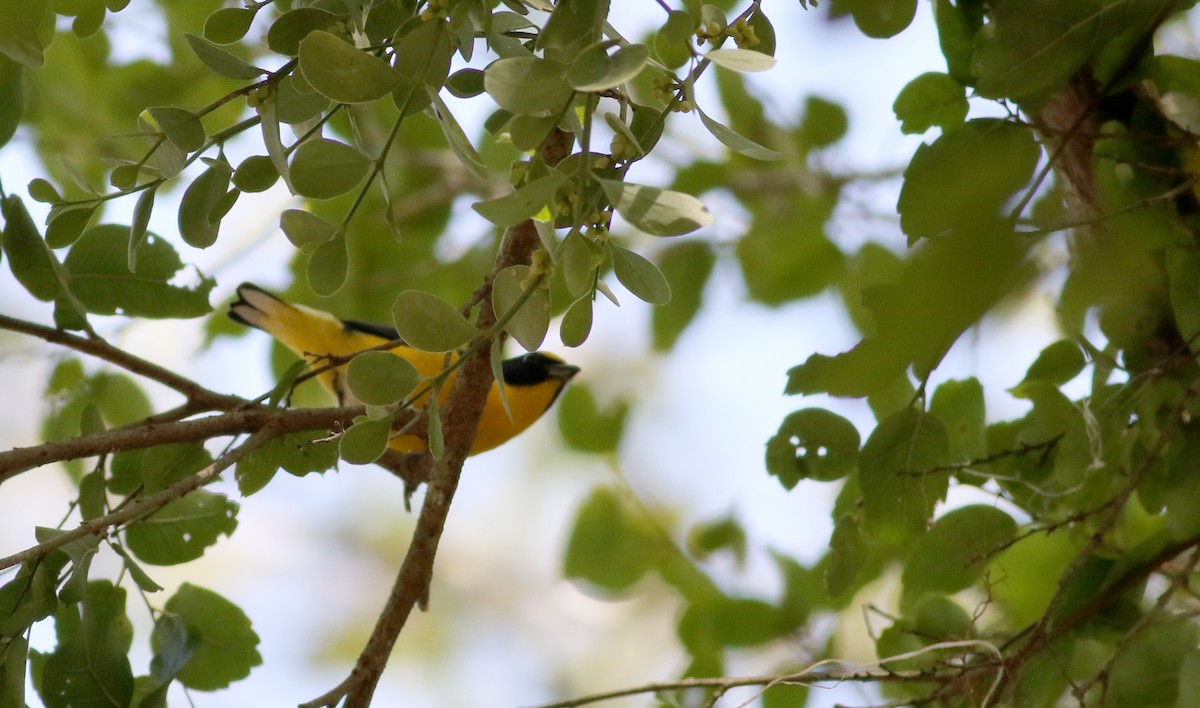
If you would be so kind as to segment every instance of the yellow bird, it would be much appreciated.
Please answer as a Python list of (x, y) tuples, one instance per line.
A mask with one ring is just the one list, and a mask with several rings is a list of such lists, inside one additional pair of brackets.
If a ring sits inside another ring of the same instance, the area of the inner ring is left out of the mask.
[[(265, 331), (302, 358), (315, 362), (327, 356), (348, 356), (400, 338), (396, 330), (386, 325), (339, 319), (328, 313), (286, 302), (250, 283), (244, 283), (237, 288), (238, 299), (230, 307), (228, 314), (233, 321)], [(536, 352), (505, 360), (502, 366), (506, 397), (511, 415), (504, 408), (498, 382), (492, 384), (471, 450), (472, 455), (492, 449), (521, 433), (546, 412), (579, 368), (567, 364), (552, 354)], [(403, 344), (389, 350), (409, 361), (423, 377), (431, 377), (442, 371), (446, 362), (445, 354), (424, 352)], [(354, 405), (358, 403), (346, 386), (343, 366), (318, 375), (319, 380), (341, 405)], [(414, 435), (403, 435), (392, 439), (388, 446), (402, 452), (417, 453), (426, 451), (425, 441)], [(454, 380), (453, 372), (441, 387), (439, 402), (444, 402)], [(415, 403), (422, 405), (429, 399), (426, 395)]]

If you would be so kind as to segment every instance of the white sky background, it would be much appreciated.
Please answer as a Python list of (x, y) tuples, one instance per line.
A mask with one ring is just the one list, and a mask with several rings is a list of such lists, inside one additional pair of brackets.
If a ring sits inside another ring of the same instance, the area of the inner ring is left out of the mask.
[[(644, 504), (665, 510), (665, 521), (677, 529), (732, 513), (747, 527), (752, 547), (775, 547), (810, 563), (823, 552), (831, 527), (828, 512), (836, 487), (806, 483), (788, 494), (763, 470), (763, 446), (787, 412), (810, 405), (828, 405), (868, 427), (864, 403), (782, 397), (787, 369), (816, 352), (841, 352), (857, 340), (835, 297), (827, 295), (774, 310), (747, 303), (737, 267), (718, 265), (699, 318), (666, 358), (648, 353), (649, 309), (615, 285), (623, 307), (598, 306), (592, 336), (580, 350), (564, 351), (552, 335), (547, 344), (584, 368), (580, 377), (602, 396), (634, 395), (638, 402), (616, 464), (566, 452), (549, 417), (517, 441), (469, 461), (439, 554), (430, 615), (415, 614), (381, 683), (377, 704), (422, 707), (528, 705), (587, 692), (673, 678), (686, 664), (673, 633), (677, 603), (655, 578), (622, 602), (598, 601), (560, 578), (562, 552), (577, 506), (595, 485), (614, 483), (616, 466)], [(343, 466), (339, 472), (297, 479), (281, 473), (263, 492), (242, 501), (238, 532), (191, 565), (148, 570), (169, 592), (184, 579), (215, 589), (245, 609), (260, 637), (264, 664), (224, 693), (190, 695), (196, 706), (291, 705), (323, 693), (344, 677), (386, 596), (408, 539), (414, 515), (403, 512), (401, 484), (377, 468)], [(827, 25), (823, 10), (804, 12), (795, 0), (767, 0), (764, 7), (779, 33), (778, 68), (754, 80), (770, 91), (773, 113), (794, 122), (806, 95), (823, 96), (849, 109), (851, 133), (820, 159), (839, 172), (904, 166), (920, 139), (901, 135), (890, 106), (903, 84), (924, 71), (944, 70), (928, 3), (921, 3), (916, 22), (899, 37), (883, 41), (866, 40), (849, 22)], [(202, 320), (136, 324), (114, 318), (101, 324), (114, 342), (145, 358), (190, 374), (217, 390), (253, 396), (271, 387), (267, 337), (258, 332), (200, 353)], [(245, 279), (268, 287), (285, 285), (291, 248), (274, 226), (290, 198), (278, 191), (244, 197), (224, 226), (219, 244), (203, 254), (181, 246), (185, 259), (218, 278), (217, 302)], [(936, 380), (977, 374), (989, 392), (989, 411), (1006, 417), (1017, 411), (1001, 390), (1016, 383), (1036, 352), (1054, 337), (1049, 309), (1027, 306), (1008, 324), (985, 327), (980, 339), (1004, 342), (1004, 348), (958, 346), (940, 369)], [(0, 495), (0, 556), (32, 544), (31, 527), (57, 525), (73, 493), (63, 474), (47, 467), (6, 482)], [(10, 402), (38, 402), (49, 365), (43, 346), (0, 332), (0, 384)], [(717, 563), (719, 581), (727, 588), (771, 598), (779, 589), (768, 558), (755, 557), (744, 574)], [(36, 443), (41, 412), (9, 405), (0, 410), (0, 447)], [(0, 153), (0, 174), (11, 192), (41, 173), (19, 136)], [(0, 312), (50, 323), (49, 309), (35, 306), (0, 264)], [(715, 146), (694, 117), (675, 118), (676, 138), (684, 146)], [(815, 692), (810, 705), (866, 701), (857, 688)], [(177, 242), (173, 211), (160, 203), (151, 229)], [(864, 194), (881, 212), (893, 211), (898, 183)], [(145, 633), (135, 638), (134, 673), (145, 673), (150, 655)], [(900, 238), (882, 229), (843, 235), (851, 248), (870, 238)], [(730, 672), (769, 672), (772, 664), (734, 662)], [(52, 646), (51, 622), (35, 633), (35, 647)], [(658, 18), (655, 2), (618, 2)], [(614, 11), (628, 37), (641, 36), (633, 20)], [(108, 213), (108, 221), (127, 219), (132, 199)], [(712, 206), (725, 225), (739, 219)], [(648, 705), (650, 698), (606, 705)], [(177, 692), (171, 705), (187, 705)]]

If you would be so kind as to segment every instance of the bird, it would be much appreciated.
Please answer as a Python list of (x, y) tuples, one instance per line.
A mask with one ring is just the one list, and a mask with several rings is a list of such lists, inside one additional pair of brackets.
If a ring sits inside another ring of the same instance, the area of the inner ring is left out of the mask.
[[(327, 357), (347, 357), (400, 339), (398, 332), (388, 325), (352, 320), (342, 320), (327, 312), (287, 302), (251, 283), (243, 283), (236, 290), (237, 299), (231, 304), (227, 314), (235, 322), (265, 331), (301, 358), (311, 362), (318, 362)], [(504, 400), (500, 392), (501, 381), (494, 381), (489, 392), (469, 456), (493, 449), (518, 435), (539, 419), (551, 406), (580, 369), (549, 353), (533, 352), (502, 361)], [(446, 354), (425, 352), (402, 343), (388, 350), (409, 361), (422, 377), (432, 377), (441, 372), (448, 362)], [(320, 382), (342, 405), (359, 405), (345, 382), (345, 364), (316, 375)], [(417, 435), (403, 434), (392, 438), (388, 447), (403, 453), (423, 453), (427, 449), (425, 441)], [(439, 403), (444, 402), (452, 386), (454, 373), (440, 386)], [(422, 408), (430, 396), (427, 392), (413, 403)]]

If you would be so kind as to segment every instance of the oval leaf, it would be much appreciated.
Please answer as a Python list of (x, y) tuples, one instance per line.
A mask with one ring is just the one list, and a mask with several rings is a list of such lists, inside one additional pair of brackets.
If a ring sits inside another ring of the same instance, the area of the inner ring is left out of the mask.
[(412, 364), (402, 357), (387, 351), (368, 351), (360, 354), (353, 359), (347, 368), (347, 383), (353, 395), (366, 405), (383, 406), (403, 400), (416, 386), (419, 380), (419, 374)]
[(479, 333), (456, 308), (431, 293), (409, 290), (399, 294), (393, 304), (392, 310), (395, 327), (406, 343), (420, 350), (430, 352), (447, 352), (460, 348)]
[(501, 318), (512, 309), (531, 286), (534, 290), (509, 321), (505, 328), (527, 351), (535, 351), (540, 347), (548, 330), (550, 318), (550, 300), (548, 288), (543, 281), (535, 284), (529, 282), (531, 269), (527, 266), (519, 265), (509, 267), (497, 274), (493, 284), (493, 307), (497, 318)]
[(616, 211), (631, 224), (648, 234), (659, 236), (672, 236), (685, 234), (712, 223), (713, 217), (699, 200), (689, 194), (613, 180), (599, 179), (600, 183)]
[(766, 71), (774, 67), (777, 62), (772, 56), (756, 51), (745, 49), (714, 49), (705, 54), (706, 58), (721, 67), (738, 72), (759, 72)]
[(671, 287), (659, 268), (640, 255), (610, 242), (614, 272), (619, 281), (635, 296), (651, 305), (664, 305), (671, 300)]
[(293, 188), (302, 196), (318, 199), (332, 198), (350, 191), (359, 183), (367, 172), (371, 163), (362, 153), (347, 144), (327, 139), (317, 139), (304, 142), (297, 150), (290, 167), (290, 175)]
[(383, 60), (323, 30), (318, 30), (309, 33), (299, 44), (299, 66), (304, 78), (319, 93), (334, 101), (341, 103), (365, 103), (387, 96), (402, 83), (401, 76)]

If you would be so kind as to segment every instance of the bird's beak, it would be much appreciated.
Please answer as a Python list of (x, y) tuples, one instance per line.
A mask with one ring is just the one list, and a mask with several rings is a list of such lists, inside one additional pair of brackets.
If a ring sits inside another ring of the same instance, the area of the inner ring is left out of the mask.
[(565, 382), (570, 380), (580, 371), (579, 367), (562, 363), (556, 363), (547, 367), (547, 373), (550, 378), (559, 379)]

